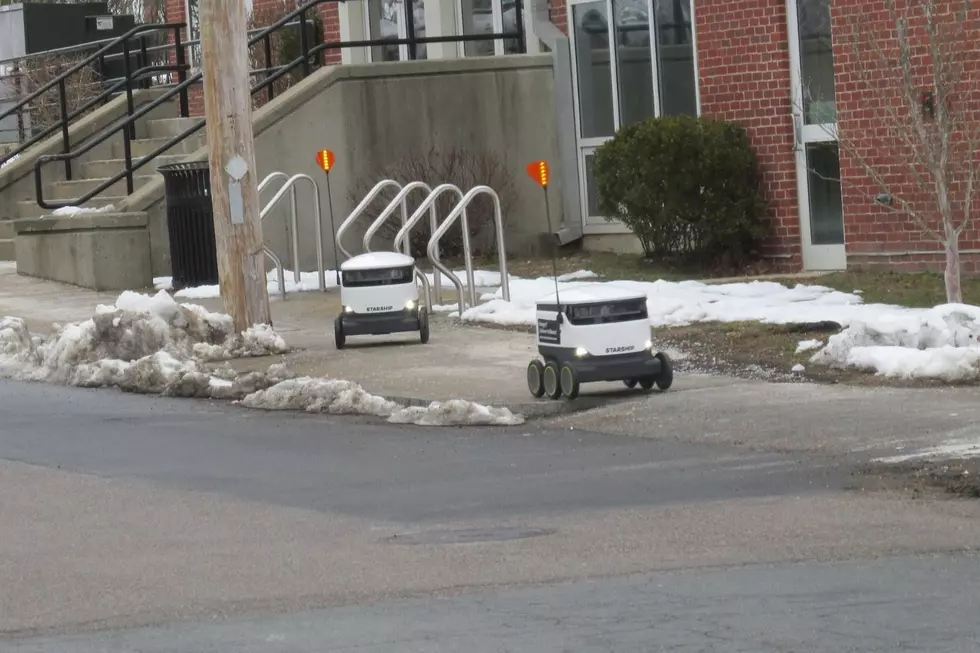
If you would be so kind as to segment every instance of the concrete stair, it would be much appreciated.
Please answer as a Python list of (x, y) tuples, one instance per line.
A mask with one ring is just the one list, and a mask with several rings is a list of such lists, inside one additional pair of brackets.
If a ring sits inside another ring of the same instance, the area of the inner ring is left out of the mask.
[[(107, 148), (110, 158), (86, 161), (75, 167), (75, 180), (51, 182), (44, 189), (44, 199), (54, 202), (72, 201), (85, 195), (124, 170), (124, 145), (121, 138), (114, 138), (111, 148)], [(135, 162), (143, 160), (157, 149), (163, 146), (172, 138), (198, 122), (200, 118), (167, 118), (151, 120), (140, 126), (138, 132), (147, 136), (131, 141), (131, 156)], [(206, 144), (204, 128), (150, 160), (134, 172), (134, 192), (160, 175), (156, 170), (159, 166), (176, 163)], [(127, 195), (126, 179), (124, 178), (113, 183), (94, 198), (81, 204), (82, 208), (98, 208), (110, 205), (117, 206)], [(53, 213), (38, 206), (35, 198), (24, 198), (15, 205), (17, 218), (31, 218)], [(4, 260), (5, 250), (0, 244), (0, 260)]]
[(14, 240), (15, 234), (12, 222), (8, 221), (0, 221), (0, 261), (10, 261), (15, 259), (14, 248)]

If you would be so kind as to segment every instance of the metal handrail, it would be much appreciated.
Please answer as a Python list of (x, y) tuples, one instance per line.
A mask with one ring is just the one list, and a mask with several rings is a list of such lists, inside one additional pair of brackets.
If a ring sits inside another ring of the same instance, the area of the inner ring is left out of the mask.
[[(430, 234), (436, 233), (438, 226), (438, 219), (435, 207), (436, 200), (446, 192), (454, 191), (462, 202), (464, 194), (456, 185), (446, 183), (438, 186), (429, 194), (395, 236), (396, 244), (401, 239), (408, 240), (408, 235), (428, 209), (430, 214)], [(434, 265), (433, 277), (436, 302), (442, 304), (440, 269)], [(451, 282), (457, 287), (460, 310), (462, 313), (464, 292), (461, 284), (456, 276), (450, 272), (449, 275)], [(472, 306), (476, 302), (472, 271), (470, 268), (467, 278)], [(438, 243), (436, 243), (434, 260), (438, 261), (440, 254)], [(464, 224), (468, 223), (464, 208), (463, 217)], [(427, 252), (430, 259), (433, 259), (432, 253)]]
[[(391, 187), (402, 189), (402, 185), (398, 182), (390, 179), (385, 179), (377, 183), (346, 218), (337, 230), (335, 237), (335, 241), (338, 247), (347, 259), (354, 256), (344, 248), (342, 241), (342, 237), (344, 233), (378, 196), (385, 189)], [(337, 263), (339, 269), (339, 260)]]
[[(318, 284), (320, 292), (326, 290), (322, 237), (322, 219), (320, 207), (320, 197), (318, 185), (312, 177), (304, 174), (296, 174), (289, 178), (260, 212), (260, 220), (264, 218), (278, 203), (285, 195), (287, 191), (293, 190), (296, 183), (302, 179), (310, 183), (313, 191), (314, 223), (315, 230), (318, 273)], [(294, 192), (292, 199), (292, 206), (291, 223), (293, 232), (294, 262), (294, 267), (299, 268), (298, 253), (298, 233), (296, 196)], [(300, 280), (298, 272), (294, 271), (297, 284)], [(339, 286), (339, 269), (337, 273)]]
[[(433, 266), (447, 274), (452, 274), (434, 255), (438, 246), (438, 242), (461, 215), (465, 215), (466, 208), (478, 195), (491, 195), (494, 205), (494, 217), (496, 229), (502, 296), (505, 301), (510, 301), (509, 278), (506, 262), (506, 257), (502, 219), (502, 212), (499, 197), (495, 191), (488, 186), (482, 185), (473, 188), (465, 195), (430, 238), (426, 249)], [(464, 248), (464, 254), (468, 277), (472, 273), (472, 262), (467, 248), (468, 242), (468, 230), (465, 218), (462, 225)], [(463, 313), (462, 301), (460, 301), (460, 318)]]

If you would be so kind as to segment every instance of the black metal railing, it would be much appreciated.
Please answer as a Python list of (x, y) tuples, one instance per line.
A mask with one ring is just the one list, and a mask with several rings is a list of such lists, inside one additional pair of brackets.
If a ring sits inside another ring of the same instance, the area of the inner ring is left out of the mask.
[[(203, 71), (180, 80), (163, 94), (135, 110), (132, 104), (133, 74), (126, 65), (127, 116), (117, 120), (89, 139), (78, 149), (61, 153), (40, 156), (34, 163), (35, 186), (37, 203), (41, 208), (51, 210), (67, 206), (79, 206), (94, 198), (122, 179), (126, 179), (127, 195), (134, 192), (134, 173), (155, 158), (182, 142), (205, 126), (204, 118), (137, 160), (132, 159), (131, 144), (137, 122), (159, 106), (179, 96), (181, 105), (181, 116), (187, 117), (187, 89), (203, 80)], [(517, 0), (515, 9), (518, 28), (512, 32), (506, 32), (437, 37), (416, 37), (411, 33), (404, 39), (376, 39), (353, 41), (324, 42), (311, 47), (306, 34), (309, 13), (320, 4), (342, 2), (346, 0), (312, 0), (267, 27), (260, 30), (248, 40), (249, 48), (262, 44), (266, 68), (251, 70), (250, 74), (262, 78), (250, 88), (253, 96), (265, 90), (267, 102), (275, 98), (274, 83), (299, 67), (305, 76), (310, 74), (315, 66), (321, 66), (327, 51), (348, 48), (399, 45), (409, 45), (410, 59), (416, 55), (418, 45), (432, 43), (458, 43), (504, 39), (516, 39), (519, 44), (519, 52), (526, 52), (521, 0)], [(122, 131), (124, 155), (123, 169), (86, 194), (72, 200), (53, 202), (43, 198), (42, 169), (45, 164), (56, 161), (70, 163), (118, 133)], [(297, 25), (300, 31), (300, 54), (291, 61), (274, 67), (272, 60), (272, 38), (280, 29)], [(178, 60), (183, 64), (182, 48), (195, 45), (198, 41), (188, 41), (182, 45), (178, 40), (175, 46)], [(178, 74), (182, 74), (187, 67), (182, 66)]]
[[(102, 46), (67, 70), (21, 99), (0, 115), (0, 121), (13, 116), (17, 117), (19, 145), (0, 157), (0, 165), (57, 132), (61, 131), (63, 155), (71, 151), (70, 124), (97, 105), (108, 103), (111, 96), (124, 90), (127, 94), (127, 110), (131, 115), (133, 107), (132, 91), (136, 88), (149, 88), (153, 77), (162, 73), (176, 73), (181, 81), (185, 80), (188, 71), (181, 42), (181, 32), (186, 23), (140, 24), (117, 38), (101, 42)], [(106, 62), (122, 57), (125, 72), (122, 78), (102, 80), (103, 90), (72, 111), (68, 111), (68, 80), (74, 75), (97, 64), (99, 72), (106, 70)], [(58, 120), (25, 137), (24, 112), (30, 114), (31, 104), (53, 89), (58, 89)], [(169, 32), (173, 33), (175, 56), (174, 64), (150, 65), (147, 36), (165, 34), (169, 37)], [(92, 48), (93, 43), (38, 54), (42, 56), (70, 54)], [(186, 117), (189, 113), (186, 90), (181, 93), (181, 115)], [(65, 177), (72, 180), (71, 158), (65, 158)], [(131, 51), (131, 40), (139, 37), (138, 51)], [(121, 46), (123, 53), (111, 53)], [(132, 70), (135, 57), (137, 69)]]

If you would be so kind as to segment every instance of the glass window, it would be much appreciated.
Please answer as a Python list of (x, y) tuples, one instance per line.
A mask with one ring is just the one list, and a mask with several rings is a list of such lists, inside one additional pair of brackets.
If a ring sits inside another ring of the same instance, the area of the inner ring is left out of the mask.
[(598, 200), (595, 176), (594, 173), (594, 154), (587, 154), (585, 157), (586, 185), (588, 217), (601, 217), (598, 208)]
[(649, 16), (645, 2), (639, 4), (634, 0), (614, 0), (613, 6), (616, 23), (615, 37), (618, 72), (618, 91), (621, 127), (655, 115), (653, 80), (653, 64), (650, 39)]
[[(517, 23), (516, 0), (495, 0), (499, 5), (502, 17), (502, 27), (504, 32), (509, 33), (513, 33), (517, 32)], [(516, 38), (504, 40), (504, 54), (512, 54), (520, 52), (520, 41)]]
[(811, 243), (815, 245), (844, 245), (844, 227), (843, 223), (839, 152), (838, 143), (809, 143), (806, 148), (808, 173)]
[(606, 3), (602, 0), (573, 5), (572, 12), (576, 49), (575, 53), (577, 72), (581, 128), (582, 138), (611, 137), (615, 132), (612, 87), (612, 80)]
[(836, 104), (835, 99), (833, 49), (831, 35), (830, 0), (796, 0), (799, 25), (800, 45), (801, 80), (803, 87), (804, 116), (807, 124), (822, 124), (836, 122)]
[[(368, 32), (372, 40), (389, 39), (394, 40), (407, 38), (407, 6), (411, 6), (416, 39), (425, 36), (424, 0), (406, 0), (390, 0), (367, 0), (367, 8)], [(410, 57), (407, 46), (389, 45), (372, 47), (372, 61), (396, 61)], [(425, 44), (417, 44), (415, 59), (426, 59)]]
[[(460, 14), (462, 18), (462, 31), (463, 35), (478, 34), (490, 34), (494, 32), (493, 9), (493, 0), (460, 0)], [(494, 41), (486, 41), (470, 41), (464, 43), (464, 56), (483, 56), (495, 54)]]
[(661, 108), (662, 115), (697, 115), (697, 76), (695, 64), (691, 7), (691, 0), (654, 0), (657, 35), (657, 43)]

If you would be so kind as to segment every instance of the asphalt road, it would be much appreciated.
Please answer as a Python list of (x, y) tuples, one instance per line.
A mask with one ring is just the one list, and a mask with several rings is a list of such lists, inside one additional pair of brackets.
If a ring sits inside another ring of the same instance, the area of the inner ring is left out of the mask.
[[(976, 650), (978, 561), (960, 553), (980, 545), (980, 510), (972, 502), (910, 503), (903, 497), (846, 494), (849, 457), (755, 452), (737, 446), (648, 439), (532, 425), (516, 429), (398, 427), (355, 419), (249, 411), (229, 405), (0, 382), (0, 651), (270, 650), (449, 651), (675, 650), (718, 651)], [(694, 433), (703, 426), (695, 422), (678, 426)]]
[(369, 653), (542, 651), (621, 652), (678, 651), (732, 653), (807, 652), (822, 653), (919, 651), (933, 653), (972, 653), (980, 648), (980, 597), (975, 590), (980, 578), (980, 558), (964, 557), (908, 558), (828, 565), (803, 564), (663, 574), (450, 597), (428, 597), (278, 616), (94, 634), (0, 643), (0, 650), (21, 653), (104, 653), (112, 651), (167, 653), (174, 651), (306, 652), (343, 651)]

